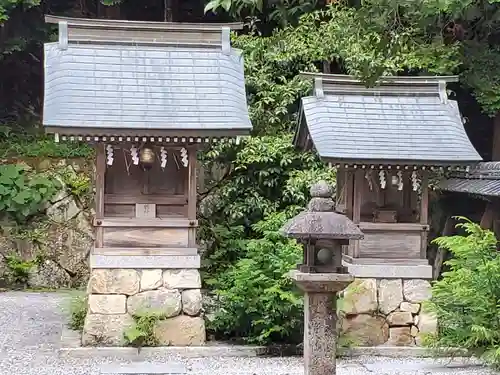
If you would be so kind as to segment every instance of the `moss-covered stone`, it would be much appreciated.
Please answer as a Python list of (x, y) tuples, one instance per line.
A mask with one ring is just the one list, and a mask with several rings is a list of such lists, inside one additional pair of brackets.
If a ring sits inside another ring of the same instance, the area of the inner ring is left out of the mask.
[(375, 279), (357, 279), (344, 290), (341, 309), (347, 315), (368, 313), (372, 313), (376, 312), (378, 308), (377, 291), (377, 284)]

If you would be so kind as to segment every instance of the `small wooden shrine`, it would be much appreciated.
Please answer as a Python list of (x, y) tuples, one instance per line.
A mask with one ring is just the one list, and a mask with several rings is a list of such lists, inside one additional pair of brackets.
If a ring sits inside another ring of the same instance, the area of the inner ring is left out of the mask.
[(196, 169), (196, 150), (209, 142), (234, 141), (236, 136), (248, 134), (251, 128), (247, 110), (242, 61), (238, 51), (230, 50), (229, 29), (242, 25), (190, 24), (102, 20), (72, 19), (47, 16), (47, 22), (59, 24), (59, 42), (45, 44), (45, 94), (43, 123), (49, 133), (53, 133), (58, 140), (82, 140), (94, 144), (97, 150), (96, 179), (95, 248), (91, 258), (92, 268), (127, 267), (199, 267), (196, 242)]
[(45, 21), (59, 25), (59, 41), (45, 44), (44, 127), (59, 141), (86, 141), (96, 148), (95, 201), (95, 245), (90, 257), (89, 305), (82, 337), (83, 345), (122, 345), (126, 330), (134, 324), (133, 315), (151, 308), (168, 318), (157, 327), (156, 337), (160, 345), (201, 345), (205, 339), (199, 267), (200, 263), (196, 238), (197, 218), (197, 150), (215, 142), (236, 142), (251, 131), (246, 99), (243, 63), (240, 51), (232, 49), (230, 43), (230, 28), (241, 28), (242, 24), (197, 24), (104, 20), (75, 19), (47, 16)]
[(435, 170), (465, 170), (482, 159), (472, 145), (464, 129), (457, 102), (447, 97), (446, 82), (456, 81), (457, 77), (387, 77), (370, 89), (349, 75), (303, 74), (308, 78), (314, 79), (314, 95), (302, 98), (299, 122), (294, 143), (303, 150), (315, 149), (321, 158), (337, 169), (336, 206), (358, 225), (366, 237), (362, 240), (355, 241), (344, 249), (344, 260), (356, 276), (373, 277), (396, 277), (390, 274), (395, 267), (379, 267), (383, 265), (406, 266), (399, 272), (410, 272), (399, 277), (431, 278), (432, 270), (426, 258), (428, 223), (428, 200), (429, 178)]

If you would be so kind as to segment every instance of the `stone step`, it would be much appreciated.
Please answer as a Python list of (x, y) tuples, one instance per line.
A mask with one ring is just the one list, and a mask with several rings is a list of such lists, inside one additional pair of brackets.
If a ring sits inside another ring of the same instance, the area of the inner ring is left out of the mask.
[(124, 375), (154, 375), (180, 375), (187, 374), (187, 369), (183, 364), (166, 362), (161, 364), (148, 362), (134, 362), (134, 363), (118, 365), (119, 364), (111, 364), (103, 365), (101, 368), (100, 374), (105, 375), (105, 374)]

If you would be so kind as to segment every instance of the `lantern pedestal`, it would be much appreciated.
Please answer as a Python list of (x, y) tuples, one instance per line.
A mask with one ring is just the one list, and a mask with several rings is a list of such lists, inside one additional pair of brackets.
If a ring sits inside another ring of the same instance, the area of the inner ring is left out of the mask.
[(325, 273), (305, 273), (298, 271), (291, 271), (290, 276), (296, 283), (300, 289), (305, 292), (304, 310), (304, 351), (305, 375), (332, 375), (336, 373), (337, 327), (337, 315), (336, 311), (337, 293), (345, 289), (355, 278), (351, 275), (347, 274)]

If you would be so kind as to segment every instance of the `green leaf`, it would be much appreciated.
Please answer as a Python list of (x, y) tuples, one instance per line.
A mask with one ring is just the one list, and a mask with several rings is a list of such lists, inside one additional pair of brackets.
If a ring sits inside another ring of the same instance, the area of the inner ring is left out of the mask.
[(214, 14), (215, 12), (220, 5), (221, 7), (221, 1), (219, 0), (210, 0), (206, 5), (204, 9), (204, 13), (210, 12), (211, 10)]

